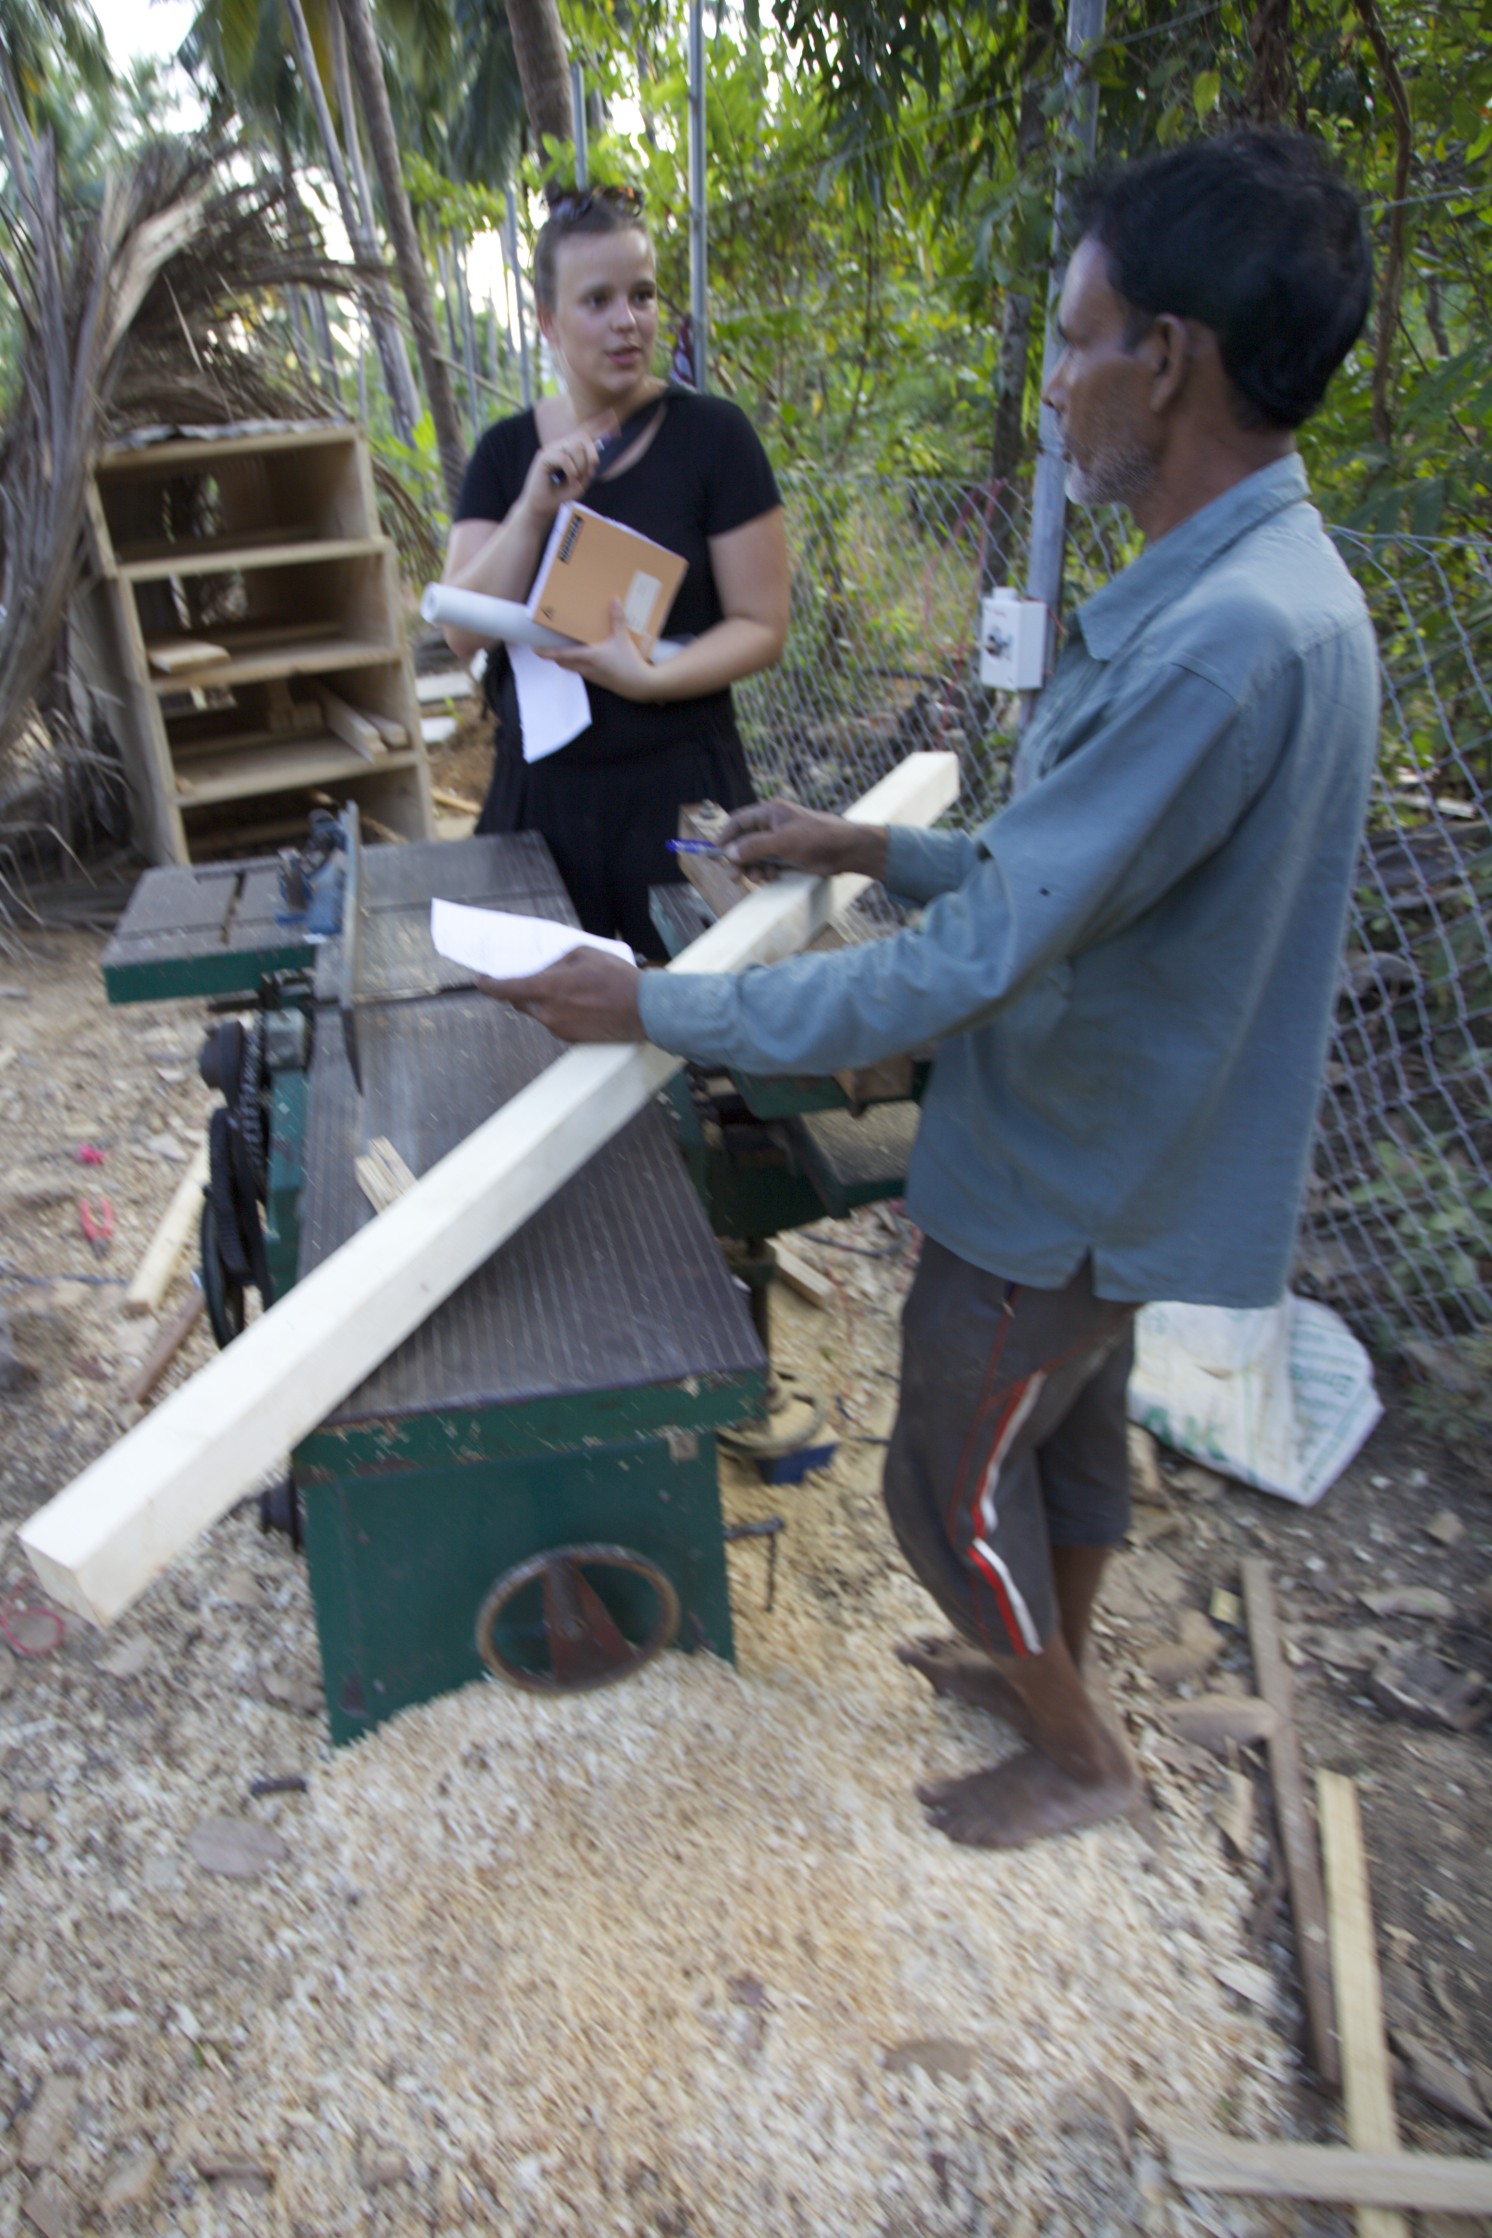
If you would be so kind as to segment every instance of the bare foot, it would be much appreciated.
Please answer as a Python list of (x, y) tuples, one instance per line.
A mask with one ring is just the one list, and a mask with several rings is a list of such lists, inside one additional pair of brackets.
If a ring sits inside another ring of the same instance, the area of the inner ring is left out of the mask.
[(1143, 1799), (1138, 1777), (1126, 1751), (1117, 1751), (1110, 1767), (1085, 1779), (1062, 1770), (1053, 1760), (1033, 1748), (985, 1770), (916, 1790), (932, 1825), (956, 1843), (991, 1848), (1012, 1848), (1133, 1812)]
[(926, 1637), (896, 1646), (895, 1652), (899, 1660), (925, 1677), (938, 1695), (957, 1699), (995, 1715), (1028, 1741), (1034, 1739), (1034, 1725), (1020, 1696), (989, 1660), (978, 1651), (953, 1638)]

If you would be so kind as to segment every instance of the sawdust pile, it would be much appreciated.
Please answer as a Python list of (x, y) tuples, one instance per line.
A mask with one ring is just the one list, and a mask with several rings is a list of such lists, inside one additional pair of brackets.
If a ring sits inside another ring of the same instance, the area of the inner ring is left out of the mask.
[[(333, 1766), (315, 1797), (321, 1879), (345, 1890), (341, 1938), (325, 1905), (313, 1926), (320, 1974), (266, 2035), (261, 2056), (286, 2075), (335, 2068), (319, 2085), (317, 2134), (281, 2168), (286, 2208), (315, 2228), (353, 2228), (332, 2203), (355, 2193), (358, 2141), (429, 2172), (435, 2128), (469, 2216), (504, 2233), (946, 2232), (1126, 2227), (1133, 2196), (1116, 2132), (1125, 2096), (1157, 2117), (1178, 2106), (1208, 2121), (1225, 2095), (1263, 2119), (1274, 2050), (1257, 2023), (1223, 2015), (1213, 1967), (1233, 1934), (1228, 1908), (1191, 1859), (1153, 1862), (1131, 1832), (1085, 1838), (1058, 1852), (996, 1860), (959, 1854), (921, 1828), (909, 1788), (926, 1766), (926, 1716), (868, 1682), (828, 1692), (804, 1677), (740, 1678), (718, 1664), (671, 1658), (620, 1694), (533, 1705), (483, 1688), (410, 1715)], [(969, 1762), (950, 1732), (935, 1753)]]
[[(1199, 2217), (1160, 2181), (1152, 2140), (1176, 2121), (1279, 2130), (1289, 2057), (1258, 2009), (1239, 2000), (1242, 1885), (1223, 1867), (1204, 1801), (1149, 1763), (1161, 1808), (1158, 1844), (1120, 1827), (1006, 1858), (959, 1852), (924, 1828), (913, 1781), (987, 1759), (996, 1728), (972, 1710), (934, 1702), (885, 1650), (928, 1609), (885, 1545), (867, 1540), (876, 1462), (855, 1453), (793, 1499), (797, 1558), (781, 1562), (775, 1612), (762, 1616), (760, 1548), (732, 1554), (744, 1670), (673, 1655), (614, 1692), (546, 1704), (486, 1684), (415, 1710), (334, 1758), (318, 1742), (302, 1578), (278, 1555), (272, 1580), (246, 1517), (229, 1518), (107, 1654), (137, 1723), (86, 1708), (81, 1667), (46, 1723), (53, 1812), (37, 1842), (17, 1842), (7, 1889), (7, 2069), (20, 2089), (18, 2136), (63, 2087), (72, 2131), (48, 2164), (72, 2201), (96, 2204), (99, 2226), (206, 2237), (237, 2228), (289, 2238), (430, 2231), (511, 2238), (808, 2238), (1260, 2231), (1260, 2210), (1214, 2203)], [(194, 1827), (213, 1811), (242, 1811), (249, 1776), (301, 1763), (311, 1789), (246, 1806), (285, 1846), (269, 1871), (243, 1882), (208, 1877), (190, 1859)], [(0, 2173), (0, 2232), (27, 2231), (17, 2212), (32, 2180), (23, 2165)], [(763, 1487), (732, 1474), (731, 1505), (762, 1505)], [(179, 1653), (197, 1699), (161, 1681)]]

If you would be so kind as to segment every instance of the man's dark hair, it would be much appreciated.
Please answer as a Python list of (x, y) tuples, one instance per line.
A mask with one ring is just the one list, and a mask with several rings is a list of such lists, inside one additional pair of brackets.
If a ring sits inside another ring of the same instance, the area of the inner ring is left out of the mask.
[(1371, 251), (1357, 199), (1311, 140), (1287, 133), (1248, 131), (1194, 142), (1088, 179), (1077, 208), (1079, 230), (1106, 251), (1109, 282), (1134, 312), (1134, 341), (1162, 314), (1194, 319), (1215, 331), (1242, 425), (1294, 429), (1312, 413), (1366, 321), (1372, 286)]

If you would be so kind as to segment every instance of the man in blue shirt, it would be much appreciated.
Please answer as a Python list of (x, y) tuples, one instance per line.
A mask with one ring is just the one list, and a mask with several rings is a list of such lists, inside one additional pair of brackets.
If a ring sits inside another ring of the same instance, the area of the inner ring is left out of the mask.
[(1059, 664), (1018, 754), (1012, 803), (974, 834), (869, 829), (777, 801), (740, 810), (729, 827), (734, 858), (869, 873), (925, 911), (915, 928), (848, 951), (725, 976), (650, 973), (580, 950), (543, 975), (491, 987), (570, 1041), (642, 1038), (716, 1067), (822, 1074), (935, 1039), (939, 1043), (906, 1198), (926, 1240), (904, 1318), (900, 1406), (884, 1493), (903, 1551), (959, 1635), (899, 1651), (939, 1689), (993, 1710), (1027, 1742), (1005, 1761), (921, 1792), (931, 1820), (957, 1841), (1008, 1847), (1128, 1811), (1139, 1794), (1132, 1758), (1082, 1676), (1092, 1607), (1105, 1561), (1128, 1525), (1125, 1382), (1134, 1310), (1151, 1297), (1260, 1307), (1285, 1289), (1377, 733), (1377, 660), (1364, 604), (1311, 507), (1294, 439), (1367, 317), (1371, 261), (1357, 204), (1306, 140), (1252, 133), (1190, 145), (1097, 181), (1059, 302), (1062, 353), (1045, 394), (1061, 421), (1074, 500), (1127, 505), (1146, 540), (1141, 557), (1075, 614)]

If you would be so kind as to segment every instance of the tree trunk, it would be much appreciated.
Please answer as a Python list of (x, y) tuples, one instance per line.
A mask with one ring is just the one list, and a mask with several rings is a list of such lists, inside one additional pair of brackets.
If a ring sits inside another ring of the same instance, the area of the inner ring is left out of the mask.
[[(313, 49), (302, 0), (284, 0), (299, 69), (317, 121), (326, 160), (346, 228), (358, 262), (382, 269), (382, 258), (376, 241), (366, 230), (349, 180)], [(405, 443), (412, 441), (418, 408), (388, 281), (379, 277), (368, 282), (374, 327), (396, 430)]]
[(1395, 133), (1395, 160), (1393, 198), (1390, 204), (1387, 251), (1378, 286), (1377, 319), (1372, 386), (1372, 422), (1375, 438), (1387, 449), (1393, 442), (1393, 423), (1388, 403), (1394, 338), (1398, 323), (1406, 256), (1407, 230), (1406, 218), (1413, 146), (1413, 129), (1409, 98), (1394, 49), (1386, 34), (1373, 0), (1354, 0), (1387, 86)]
[(568, 56), (557, 0), (506, 0), (506, 7), (527, 117), (541, 160), (548, 160), (551, 148), (571, 141), (570, 81)]
[(481, 430), (485, 417), (480, 382), (477, 338), (467, 263), (467, 245), (453, 232), (449, 238), (449, 250), (457, 296), (461, 328), (463, 357), (468, 396), (468, 410), (474, 438)]
[(1243, 111), (1251, 122), (1267, 128), (1278, 127), (1292, 95), (1292, 72), (1290, 12), (1291, 0), (1261, 0), (1247, 24), (1247, 38), (1253, 57), (1252, 75), (1243, 96)]
[(465, 451), (446, 361), (440, 350), (429, 287), (402, 172), (395, 129), (368, 0), (341, 0), (351, 65), (361, 98), (395, 261), (407, 305), (432, 416), (449, 505), (455, 508), (464, 471)]
[(439, 283), (444, 314), (449, 363), (454, 369), (461, 355), (448, 241), (437, 231), (434, 236), (436, 272)]
[[(302, 299), (302, 290), (292, 286), (287, 293), (294, 344), (310, 389), (316, 387), (318, 378), (326, 393), (340, 405), (341, 394), (325, 307), (318, 289), (307, 291), (307, 300)], [(309, 255), (309, 229), (296, 184), (284, 125), (276, 125), (276, 145), (289, 234), (297, 250)], [(307, 352), (312, 356), (312, 369), (307, 370)]]
[[(345, 28), (338, 8), (334, 6), (327, 13), (337, 93), (350, 176), (368, 242), (378, 243), (376, 212), (361, 145)], [(390, 294), (390, 323), (378, 340), (379, 357), (386, 374), (391, 364), (395, 367), (398, 389), (397, 400), (390, 394), (391, 418), (403, 441), (412, 444), (423, 405), (411, 370), (402, 326), (397, 323)], [(360, 331), (359, 366), (360, 417), (369, 425), (367, 374)]]

